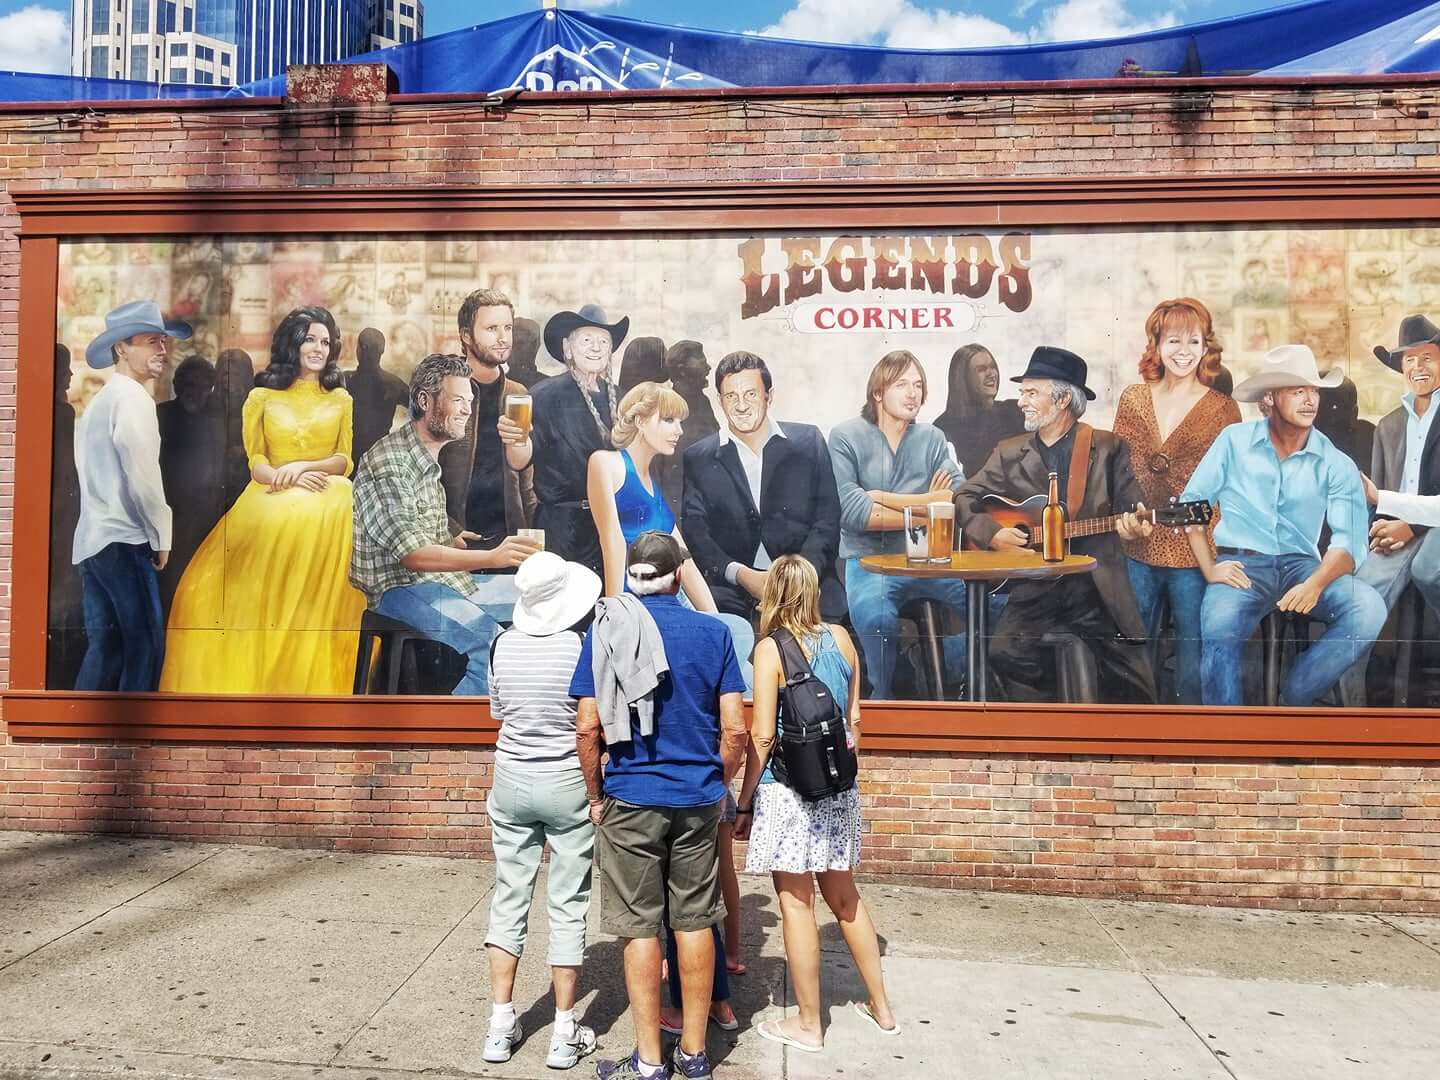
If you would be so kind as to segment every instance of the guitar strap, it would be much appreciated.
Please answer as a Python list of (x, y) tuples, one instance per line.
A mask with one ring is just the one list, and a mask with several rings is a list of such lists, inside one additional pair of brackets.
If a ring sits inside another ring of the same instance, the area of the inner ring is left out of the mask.
[(1077, 422), (1067, 483), (1066, 503), (1069, 516), (1073, 520), (1079, 514), (1086, 491), (1088, 468), (1093, 429), (1088, 424)]

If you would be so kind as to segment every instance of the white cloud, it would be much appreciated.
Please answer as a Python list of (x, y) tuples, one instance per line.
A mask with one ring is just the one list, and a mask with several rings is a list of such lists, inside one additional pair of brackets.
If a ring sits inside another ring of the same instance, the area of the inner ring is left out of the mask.
[(71, 69), (69, 19), (63, 11), (32, 4), (8, 15), (0, 16), (0, 70), (68, 74)]
[(1015, 15), (1037, 14), (1036, 22), (1021, 30), (985, 16), (920, 0), (796, 0), (777, 22), (757, 32), (762, 35), (803, 40), (913, 48), (947, 49), (1089, 39), (1128, 35), (1176, 25), (1180, 0), (1164, 14), (1143, 18), (1130, 12), (1131, 0), (1017, 0)]
[(1075, 41), (1132, 35), (1176, 25), (1180, 20), (1175, 8), (1152, 18), (1140, 18), (1129, 11), (1127, 0), (1064, 0), (1043, 12), (1037, 25), (1030, 30), (1030, 38), (1034, 41)]
[(1023, 42), (1025, 38), (1004, 24), (980, 15), (923, 7), (911, 0), (796, 0), (795, 5), (774, 24), (758, 32), (763, 35), (801, 40), (862, 44), (879, 44), (899, 48), (958, 48)]

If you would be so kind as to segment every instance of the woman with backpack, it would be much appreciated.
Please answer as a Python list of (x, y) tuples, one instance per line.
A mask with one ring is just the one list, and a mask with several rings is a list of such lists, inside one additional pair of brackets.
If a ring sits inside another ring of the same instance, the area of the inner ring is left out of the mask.
[[(855, 649), (844, 629), (821, 622), (819, 611), (819, 580), (813, 565), (801, 556), (788, 555), (776, 560), (769, 570), (760, 605), (762, 639), (755, 649), (753, 723), (738, 811), (736, 838), (749, 840), (746, 873), (771, 873), (779, 902), (786, 955), (798, 1005), (798, 1015), (758, 1026), (760, 1036), (814, 1054), (823, 1048), (819, 990), (820, 946), (814, 911), (814, 879), (838, 923), (869, 995), (867, 1001), (855, 1003), (855, 1011), (885, 1036), (901, 1032), (885, 990), (877, 934), (852, 877), (860, 855), (861, 825), (859, 792), (854, 781), (854, 755), (859, 743), (859, 677)], [(825, 737), (801, 744), (797, 740), (802, 724), (807, 734), (829, 731)]]

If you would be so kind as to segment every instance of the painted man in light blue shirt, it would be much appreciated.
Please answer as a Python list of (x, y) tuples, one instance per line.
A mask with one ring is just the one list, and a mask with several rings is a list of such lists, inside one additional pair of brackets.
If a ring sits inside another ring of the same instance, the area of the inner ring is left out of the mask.
[[(1373, 642), (1386, 619), (1385, 603), (1376, 591), (1353, 575), (1366, 559), (1368, 515), (1359, 470), (1332, 442), (1313, 426), (1319, 403), (1319, 388), (1337, 385), (1343, 375), (1336, 369), (1321, 376), (1309, 347), (1288, 344), (1267, 352), (1261, 372), (1234, 388), (1236, 400), (1262, 402), (1266, 418), (1225, 428), (1195, 470), (1180, 499), (1217, 502), (1221, 516), (1214, 536), (1219, 560), (1212, 558), (1203, 530), (1191, 531), (1190, 544), (1208, 584), (1202, 608), (1201, 690), (1204, 704), (1241, 705), (1241, 651), (1262, 618), (1274, 609), (1308, 615), (1329, 624), (1323, 636), (1299, 656), (1281, 686), (1281, 705), (1311, 706)], [(1330, 526), (1331, 539), (1323, 558), (1317, 547), (1323, 525)]]
[[(874, 699), (890, 699), (897, 652), (899, 606), (912, 599), (934, 599), (952, 607), (963, 620), (965, 609), (964, 582), (953, 580), (882, 576), (862, 569), (861, 556), (904, 552), (904, 508), (923, 508), (932, 501), (949, 503), (965, 478), (939, 428), (914, 420), (927, 397), (926, 377), (915, 355), (899, 349), (885, 355), (870, 373), (862, 415), (837, 425), (830, 434), (830, 451), (841, 508), (840, 558), (844, 561), (847, 604), (862, 648)], [(944, 638), (947, 670), (964, 671), (965, 637), (962, 633)]]

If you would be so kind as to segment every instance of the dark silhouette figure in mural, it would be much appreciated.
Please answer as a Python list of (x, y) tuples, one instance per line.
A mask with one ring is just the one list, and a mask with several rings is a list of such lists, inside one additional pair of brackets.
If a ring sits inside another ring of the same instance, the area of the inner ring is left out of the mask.
[(160, 442), (156, 406), (149, 387), (165, 370), (170, 339), (188, 339), (193, 331), (187, 323), (165, 319), (155, 301), (135, 301), (108, 312), (105, 331), (86, 348), (86, 361), (92, 369), (114, 368), (110, 378), (88, 404), (75, 429), (75, 460), (80, 492), (80, 509), (71, 558), (81, 576), (87, 649), (74, 687), (79, 690), (154, 691), (157, 687), (164, 656), (165, 642), (157, 576), (168, 562), (172, 540), (172, 512), (166, 501), (159, 460)]
[(625, 347), (618, 378), (618, 392), (622, 397), (641, 382), (665, 383), (670, 379), (666, 364), (666, 347), (659, 337), (636, 337)]
[(683, 425), (683, 432), (674, 456), (664, 459), (657, 473), (666, 498), (674, 507), (683, 505), (683, 455), (689, 447), (708, 437), (718, 433), (720, 426), (712, 405), (704, 393), (711, 371), (702, 343), (691, 340), (681, 340), (666, 351), (665, 364), (670, 384), (686, 403), (690, 411)]
[[(484, 695), (489, 688), (489, 645), (503, 620), (509, 621), (516, 597), (512, 577), (494, 573), (514, 568), (541, 546), (529, 537), (511, 536), (492, 549), (472, 549), (473, 534), (453, 530), (438, 458), (442, 448), (464, 436), (472, 407), (471, 368), (463, 357), (433, 353), (416, 366), (409, 385), (410, 421), (380, 439), (361, 462), (355, 482), (353, 552), (349, 561), (349, 577), (376, 613), (403, 622), (466, 657), (466, 672), (452, 691), (457, 695)], [(492, 598), (491, 588), (499, 579), (509, 595)]]
[(1346, 376), (1337, 387), (1320, 389), (1320, 405), (1314, 427), (1325, 435), (1363, 471), (1369, 470), (1371, 466), (1376, 430), (1375, 424), (1360, 417), (1356, 384)]
[(506, 374), (509, 379), (530, 389), (546, 378), (537, 368), (537, 358), (542, 338), (540, 325), (532, 319), (519, 317), (514, 320), (511, 353)]
[(973, 343), (957, 349), (951, 357), (948, 375), (948, 396), (945, 409), (934, 422), (952, 445), (957, 460), (968, 477), (978, 471), (1001, 440), (1024, 432), (1024, 422), (1017, 403), (1012, 400), (996, 400), (1000, 385), (1000, 372), (993, 354), (984, 345)]
[[(1180, 498), (1213, 502), (1220, 510), (1213, 555), (1202, 529), (1188, 533), (1190, 545), (1207, 583), (1202, 608), (1201, 692), (1204, 704), (1242, 705), (1241, 651), (1263, 617), (1275, 609), (1326, 622), (1326, 632), (1299, 655), (1280, 685), (1280, 704), (1303, 707), (1312, 705), (1371, 646), (1387, 617), (1384, 599), (1354, 573), (1366, 563), (1369, 515), (1358, 468), (1331, 440), (1315, 428), (1321, 389), (1339, 386), (1343, 377), (1339, 368), (1321, 374), (1310, 347), (1285, 344), (1265, 354), (1260, 372), (1235, 386), (1235, 400), (1261, 403), (1266, 413), (1261, 419), (1225, 427), (1198, 465)], [(1322, 556), (1319, 546), (1323, 527), (1330, 529), (1330, 541)]]
[(52, 434), (52, 484), (48, 624), (53, 634), (47, 662), (47, 685), (61, 688), (73, 686), (84, 651), (82, 593), (79, 576), (71, 561), (71, 552), (80, 511), (80, 496), (74, 449), (76, 414), (68, 396), (72, 378), (70, 349), (58, 342), (55, 347), (54, 418)]
[(408, 401), (408, 389), (404, 381), (380, 367), (386, 344), (383, 332), (371, 327), (362, 330), (358, 336), (356, 347), (357, 369), (346, 375), (346, 387), (354, 402), (353, 454), (357, 462), (375, 441), (390, 431), (394, 423), (396, 410), (406, 408)]
[(225, 424), (225, 446), (223, 471), (224, 497), (224, 509), (228, 512), (250, 481), (250, 466), (244, 445), (243, 424), (243, 409), (245, 401), (254, 385), (255, 377), (253, 361), (249, 353), (240, 349), (227, 349), (219, 353), (216, 365), (216, 403)]
[[(1153, 704), (1156, 694), (1144, 627), (1130, 581), (1122, 541), (1138, 541), (1152, 534), (1153, 528), (1130, 512), (1144, 499), (1133, 473), (1128, 445), (1111, 432), (1093, 429), (1079, 421), (1094, 393), (1086, 385), (1088, 366), (1081, 356), (1062, 348), (1042, 346), (1033, 351), (1026, 372), (1012, 380), (1020, 383), (1019, 403), (1028, 433), (1001, 442), (982, 469), (965, 483), (956, 497), (957, 523), (968, 543), (993, 550), (1023, 549), (1030, 539), (1024, 529), (1003, 526), (989, 511), (988, 495), (1019, 501), (1046, 492), (1049, 473), (1058, 473), (1062, 499), (1069, 491), (1072, 465), (1085, 465), (1080, 505), (1067, 507), (1071, 522), (1122, 514), (1113, 532), (1071, 540), (1070, 551), (1097, 559), (1094, 574), (1014, 583), (989, 645), (991, 669), (1008, 701), (1053, 701), (1056, 691), (1055, 653), (1036, 641), (1047, 632), (1066, 632), (1083, 642), (1095, 655), (1101, 701)], [(1090, 453), (1075, 453), (1082, 434), (1090, 440)]]
[(541, 381), (533, 390), (533, 429), (535, 488), (538, 501), (535, 524), (545, 530), (545, 549), (604, 573), (599, 541), (587, 502), (586, 471), (591, 453), (611, 447), (610, 434), (619, 401), (612, 371), (613, 353), (628, 333), (629, 317), (610, 323), (600, 307), (588, 304), (577, 311), (561, 311), (548, 321), (543, 334), (548, 353), (566, 365), (567, 373)]
[[(883, 576), (863, 568), (861, 557), (904, 552), (906, 507), (922, 511), (931, 502), (950, 502), (964, 478), (940, 429), (916, 419), (929, 394), (920, 360), (907, 350), (895, 350), (882, 357), (869, 374), (860, 415), (836, 425), (830, 433), (829, 447), (840, 506), (839, 556), (844, 562), (844, 579), (849, 611), (875, 698), (890, 698), (898, 653), (900, 607), (911, 600), (936, 600), (963, 616), (966, 609), (966, 593), (963, 581)], [(963, 634), (949, 634), (942, 639), (948, 671), (965, 670), (965, 640)]]
[(269, 364), (257, 377), (242, 411), (244, 441), (252, 478), (234, 505), (207, 536), (183, 574), (171, 608), (162, 689), (175, 692), (340, 694), (350, 689), (363, 598), (346, 580), (353, 528), (351, 490), (353, 406), (338, 365), (341, 338), (329, 310), (303, 306), (287, 314), (273, 333)]
[[(514, 306), (505, 294), (485, 288), (471, 292), (461, 304), (457, 317), (459, 336), (471, 376), (472, 402), (463, 436), (443, 448), (439, 457), (449, 513), (456, 532), (471, 533), (471, 548), (494, 548), (515, 531), (528, 527), (535, 510), (530, 425), (523, 427), (506, 415), (508, 397), (529, 395), (524, 385), (507, 379), (504, 366), (511, 354)], [(494, 589), (510, 584), (495, 582)]]
[(160, 465), (167, 499), (173, 510), (173, 539), (171, 557), (160, 577), (162, 609), (167, 615), (180, 578), (198, 548), (225, 512), (223, 485), (225, 428), (215, 393), (217, 378), (213, 365), (202, 356), (192, 355), (178, 365), (171, 380), (175, 398), (156, 407), (160, 434)]
[[(1213, 389), (1221, 368), (1221, 349), (1209, 310), (1199, 300), (1180, 298), (1159, 303), (1145, 322), (1146, 345), (1137, 366), (1143, 382), (1126, 387), (1120, 397), (1113, 426), (1115, 434), (1127, 444), (1135, 477), (1148, 507), (1163, 507), (1180, 495), (1198, 463), (1223, 428), (1242, 419), (1232, 398)], [(1162, 703), (1200, 704), (1200, 610), (1206, 583), (1183, 532), (1161, 527), (1142, 539), (1125, 543), (1129, 574), (1144, 625), (1152, 635), (1160, 634), (1159, 613), (1165, 607), (1174, 630), (1175, 693)]]

